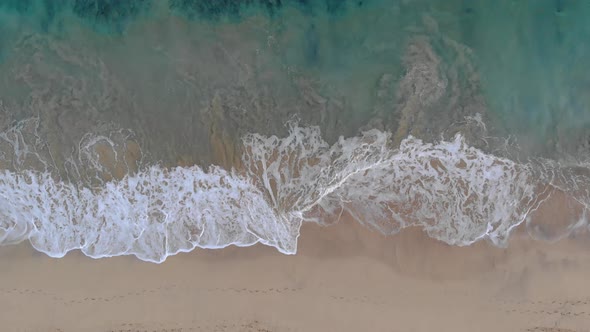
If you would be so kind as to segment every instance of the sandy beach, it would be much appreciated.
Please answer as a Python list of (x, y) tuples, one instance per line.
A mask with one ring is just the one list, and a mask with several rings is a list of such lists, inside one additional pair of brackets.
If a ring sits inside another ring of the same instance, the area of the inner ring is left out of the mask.
[(590, 332), (590, 94), (589, 1), (342, 0), (48, 1), (0, 1), (0, 332), (236, 332)]
[(386, 238), (347, 221), (327, 228), (311, 225), (304, 226), (297, 256), (285, 256), (268, 247), (230, 248), (214, 251), (200, 250), (172, 257), (160, 265), (142, 262), (129, 257), (94, 260), (74, 252), (61, 259), (51, 259), (25, 245), (0, 248), (2, 271), (0, 275), (0, 318), (4, 331), (335, 331), (530, 331), (575, 332), (590, 331), (590, 288), (586, 282), (590, 269), (590, 254), (579, 238), (571, 237), (552, 244), (532, 241), (525, 236), (514, 233), (509, 249), (498, 249), (481, 242), (468, 248), (452, 247), (430, 239), (417, 230), (406, 230), (397, 236)]

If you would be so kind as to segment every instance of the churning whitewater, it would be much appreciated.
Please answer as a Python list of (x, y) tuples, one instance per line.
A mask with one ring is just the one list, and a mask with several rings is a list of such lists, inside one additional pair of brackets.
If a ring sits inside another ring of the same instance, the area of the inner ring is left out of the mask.
[(539, 238), (553, 239), (579, 227), (587, 227), (586, 212), (590, 204), (590, 127), (588, 81), (579, 68), (588, 67), (590, 56), (583, 43), (590, 35), (586, 18), (590, 8), (582, 4), (445, 1), (315, 1), (127, 1), (123, 2), (33, 1), (0, 3), (0, 187), (0, 246), (28, 241), (37, 250), (58, 258), (75, 249), (92, 258), (133, 255), (144, 261), (163, 262), (168, 256), (195, 249), (264, 244), (287, 254), (295, 254), (301, 226), (306, 223), (330, 224), (352, 220), (388, 236), (408, 227), (420, 227), (431, 237), (459, 247), (483, 239), (504, 247), (514, 227), (530, 220), (558, 195), (576, 206), (565, 220), (541, 229)]
[[(60, 179), (46, 166), (52, 163), (39, 146), (35, 147), (15, 127), (0, 135), (0, 145), (12, 147), (13, 155), (3, 155), (3, 160), (10, 160), (13, 168), (0, 172), (0, 245), (29, 241), (35, 249), (53, 257), (61, 257), (71, 250), (79, 249), (91, 258), (132, 255), (142, 260), (159, 263), (171, 255), (199, 248), (222, 248), (230, 245), (249, 246), (259, 243), (274, 247), (284, 254), (295, 254), (301, 226), (303, 222), (334, 223), (345, 212), (360, 223), (385, 234), (394, 234), (409, 226), (420, 226), (432, 237), (453, 245), (467, 245), (486, 237), (499, 247), (506, 244), (511, 229), (523, 222), (538, 205), (545, 184), (558, 185), (555, 179), (561, 178), (563, 186), (576, 187), (575, 178), (560, 170), (555, 163), (519, 163), (483, 152), (468, 145), (460, 134), (452, 140), (429, 144), (412, 137), (405, 138), (398, 148), (390, 148), (391, 134), (374, 129), (355, 137), (341, 138), (331, 146), (323, 140), (318, 127), (303, 127), (291, 122), (288, 136), (282, 137), (249, 134), (242, 138), (242, 167), (228, 170), (215, 166), (205, 170), (197, 166), (168, 168), (158, 165), (145, 166), (133, 174), (92, 185)], [(82, 144), (78, 155), (70, 163), (100, 157), (95, 150), (84, 150)], [(25, 162), (44, 166), (38, 170), (22, 169)], [(100, 162), (86, 162), (86, 167), (101, 168)]]

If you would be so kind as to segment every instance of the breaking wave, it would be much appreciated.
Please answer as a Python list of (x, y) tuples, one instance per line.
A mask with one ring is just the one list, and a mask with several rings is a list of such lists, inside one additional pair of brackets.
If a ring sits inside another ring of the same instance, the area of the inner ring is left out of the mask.
[[(38, 170), (12, 168), (0, 171), (0, 244), (7, 245), (28, 240), (35, 249), (53, 257), (62, 257), (69, 251), (78, 249), (91, 258), (132, 255), (142, 260), (159, 263), (171, 255), (199, 248), (222, 248), (230, 245), (247, 246), (259, 243), (274, 247), (284, 254), (296, 254), (300, 226), (305, 222), (336, 223), (344, 212), (360, 223), (385, 234), (394, 234), (409, 226), (421, 226), (428, 235), (452, 245), (468, 245), (485, 237), (498, 246), (505, 246), (511, 229), (523, 222), (540, 203), (548, 184), (570, 192), (587, 207), (586, 177), (549, 162), (520, 164), (505, 158), (498, 157), (469, 146), (460, 134), (452, 140), (429, 144), (413, 137), (406, 138), (399, 147), (391, 148), (391, 134), (376, 130), (367, 131), (356, 137), (341, 138), (331, 146), (322, 139), (319, 128), (291, 124), (288, 137), (249, 134), (243, 137), (243, 165), (239, 169), (227, 170), (214, 166), (206, 170), (197, 166), (168, 168), (157, 165), (142, 167), (136, 172), (95, 185), (82, 181), (65, 181), (47, 168)], [(27, 140), (13, 131), (12, 136), (5, 133), (0, 136), (0, 142), (13, 148), (12, 165), (31, 154), (42, 161), (41, 149), (25, 148)], [(94, 150), (85, 150), (83, 155), (96, 161), (101, 157)], [(86, 163), (98, 169), (101, 163)]]

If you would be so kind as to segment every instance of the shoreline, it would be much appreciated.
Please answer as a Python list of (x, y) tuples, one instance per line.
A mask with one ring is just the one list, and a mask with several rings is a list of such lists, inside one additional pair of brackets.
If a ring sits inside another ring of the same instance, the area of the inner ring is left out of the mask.
[(407, 229), (392, 237), (385, 237), (348, 221), (327, 228), (310, 224), (303, 225), (298, 255), (286, 256), (262, 245), (245, 248), (231, 247), (218, 250), (199, 250), (177, 255), (158, 265), (127, 257), (93, 260), (76, 251), (60, 259), (52, 259), (24, 244), (0, 248), (3, 270), (0, 274), (0, 317), (6, 330), (23, 331), (356, 331), (363, 329), (378, 331), (472, 331), (475, 323), (481, 331), (563, 331), (542, 329), (558, 326), (566, 331), (581, 331), (590, 316), (590, 290), (583, 279), (590, 270), (590, 252), (580, 246), (585, 239), (568, 238), (552, 244), (530, 240), (518, 229), (507, 249), (500, 249), (483, 242), (467, 247), (453, 247), (429, 238), (416, 229)]

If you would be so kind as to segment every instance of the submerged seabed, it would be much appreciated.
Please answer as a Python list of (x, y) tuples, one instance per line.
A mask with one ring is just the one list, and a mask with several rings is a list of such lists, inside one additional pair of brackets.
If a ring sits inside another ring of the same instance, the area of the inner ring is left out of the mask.
[(220, 248), (230, 245), (249, 246), (259, 242), (294, 255), (302, 222), (330, 225), (345, 215), (383, 234), (394, 234), (409, 226), (421, 226), (430, 236), (453, 245), (468, 245), (483, 238), (504, 247), (513, 228), (526, 221), (539, 205), (554, 195), (565, 195), (584, 210), (553, 234), (543, 234), (552, 239), (587, 227), (585, 216), (590, 203), (590, 165), (588, 159), (590, 104), (584, 89), (587, 79), (580, 69), (590, 63), (584, 41), (590, 30), (584, 19), (590, 8), (580, 2), (554, 1), (278, 1), (0, 1), (0, 245), (29, 241), (38, 250), (57, 258), (76, 248), (93, 258), (132, 254), (145, 261), (162, 262), (170, 255), (199, 248)]

